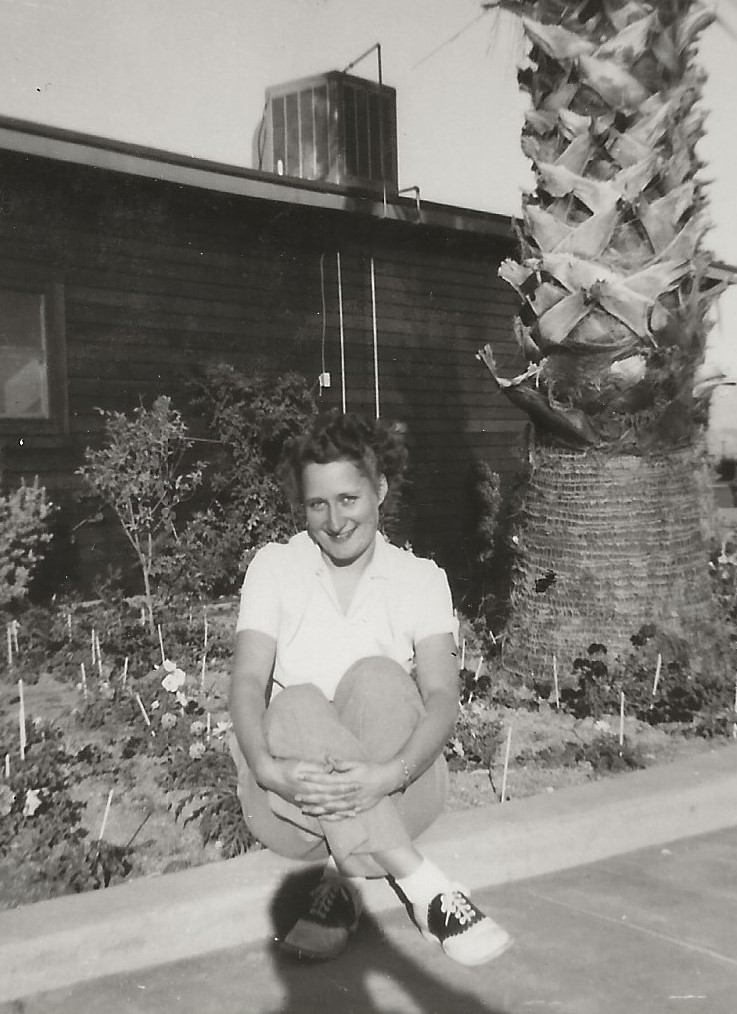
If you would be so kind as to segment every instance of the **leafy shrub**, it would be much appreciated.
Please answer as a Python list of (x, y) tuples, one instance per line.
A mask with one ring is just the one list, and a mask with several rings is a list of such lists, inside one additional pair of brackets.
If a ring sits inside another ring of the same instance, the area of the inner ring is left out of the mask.
[(159, 396), (150, 410), (140, 406), (130, 419), (122, 412), (99, 410), (105, 421), (105, 445), (97, 451), (87, 447), (84, 465), (77, 470), (103, 502), (114, 511), (127, 538), (134, 550), (142, 573), (150, 627), (154, 627), (151, 577), (153, 572), (157, 538), (168, 537), (176, 541), (175, 517), (176, 509), (202, 481), (202, 465), (198, 463), (185, 473), (179, 472), (183, 457), (192, 444), (185, 424), (179, 412), (172, 408), (169, 397)]
[[(590, 644), (586, 657), (577, 658), (573, 665), (575, 684), (562, 687), (560, 694), (561, 704), (578, 718), (591, 717), (596, 719), (619, 710), (622, 692), (625, 696), (626, 712), (651, 725), (675, 723), (689, 725), (692, 733), (703, 736), (726, 735), (735, 721), (733, 677), (730, 672), (698, 665), (698, 658), (687, 641), (658, 629), (654, 624), (645, 624), (631, 637), (632, 649), (618, 660), (612, 672), (606, 662), (606, 648), (600, 644)], [(661, 662), (656, 685), (655, 675), (658, 671), (658, 656)]]
[(34, 571), (44, 556), (45, 550), (52, 538), (49, 528), (50, 521), (55, 509), (54, 505), (47, 500), (45, 487), (39, 485), (38, 477), (34, 477), (33, 484), (27, 485), (23, 479), (17, 489), (0, 497), (0, 609), (6, 609), (26, 598)]
[(488, 564), (493, 560), (496, 550), (496, 544), (503, 501), (500, 476), (485, 462), (477, 462), (476, 496), (478, 505), (477, 536), (478, 540), (476, 554), (478, 562)]
[(127, 847), (87, 841), (87, 831), (80, 823), (85, 804), (71, 797), (71, 787), (81, 779), (75, 756), (69, 753), (62, 742), (60, 730), (48, 722), (37, 721), (28, 725), (25, 757), (19, 760), (16, 750), (17, 730), (8, 723), (0, 732), (0, 752), (12, 756), (11, 775), (0, 787), (0, 857), (5, 858), (19, 851), (23, 858), (23, 875), (30, 884), (44, 882), (46, 895), (93, 890), (122, 879), (133, 869)]
[(453, 735), (445, 749), (445, 756), (451, 769), (480, 767), (490, 769), (503, 742), (503, 729), (501, 721), (489, 711), (488, 706), (480, 700), (476, 700), (461, 707)]
[(185, 792), (175, 809), (175, 816), (186, 824), (196, 820), (203, 845), (214, 844), (223, 858), (231, 858), (252, 849), (256, 841), (246, 826), (237, 790), (237, 773), (229, 752), (209, 750), (170, 771), (170, 789), (184, 788)]
[(270, 541), (284, 541), (295, 533), (296, 526), (275, 474), (285, 443), (308, 427), (317, 412), (315, 402), (304, 378), (294, 373), (274, 377), (259, 373), (245, 374), (226, 364), (207, 368), (192, 405), (203, 414), (207, 429), (218, 439), (218, 450), (208, 472), (210, 503), (192, 516), (176, 544), (170, 544), (167, 553), (158, 563), (158, 577), (172, 592), (216, 596), (236, 592), (254, 551)]

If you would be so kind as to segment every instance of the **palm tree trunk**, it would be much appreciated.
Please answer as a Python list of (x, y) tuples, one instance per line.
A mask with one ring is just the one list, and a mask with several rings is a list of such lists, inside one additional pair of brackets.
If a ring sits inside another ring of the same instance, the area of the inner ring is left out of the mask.
[(548, 448), (536, 450), (519, 531), (519, 552), (512, 594), (513, 617), (505, 649), (505, 662), (523, 676), (552, 676), (553, 654), (562, 672), (570, 667), (576, 657), (584, 657), (591, 642), (604, 643), (611, 659), (629, 649), (631, 636), (645, 623), (654, 622), (660, 629), (680, 635), (695, 630), (709, 618), (713, 610), (707, 567), (706, 528), (703, 522), (704, 497), (699, 456), (690, 448), (648, 457), (630, 455), (620, 456)]
[(532, 98), (522, 134), (522, 149), (532, 161), (537, 187), (523, 198), (519, 258), (503, 263), (500, 272), (522, 299), (514, 333), (529, 365), (513, 380), (500, 377), (489, 345), (478, 353), (503, 393), (531, 417), (535, 433), (532, 477), (523, 510), (507, 657), (522, 674), (551, 670), (553, 656), (568, 665), (593, 642), (604, 643), (611, 655), (625, 651), (631, 637), (647, 620), (681, 634), (696, 627), (711, 613), (698, 452), (707, 401), (697, 383), (710, 324), (708, 309), (722, 288), (703, 243), (709, 225), (696, 148), (705, 119), (699, 105), (703, 76), (695, 62), (697, 38), (714, 16), (697, 0), (487, 0), (521, 15), (530, 47), (530, 62), (520, 73), (520, 85)]

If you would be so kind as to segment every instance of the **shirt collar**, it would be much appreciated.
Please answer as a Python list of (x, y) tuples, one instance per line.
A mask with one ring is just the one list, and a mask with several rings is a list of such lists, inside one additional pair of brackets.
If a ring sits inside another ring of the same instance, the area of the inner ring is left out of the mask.
[[(367, 578), (390, 578), (390, 556), (387, 542), (380, 532), (376, 532), (374, 553), (364, 573)], [(326, 565), (320, 548), (309, 536), (306, 531), (302, 533), (307, 543), (306, 549), (310, 555), (311, 565), (315, 574), (327, 573)]]

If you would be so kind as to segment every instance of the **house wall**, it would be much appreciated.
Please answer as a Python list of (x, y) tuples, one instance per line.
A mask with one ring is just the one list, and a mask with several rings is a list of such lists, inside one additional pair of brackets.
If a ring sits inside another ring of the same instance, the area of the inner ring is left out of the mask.
[[(203, 364), (227, 361), (236, 366), (281, 371), (297, 369), (315, 382), (322, 368), (323, 302), (325, 307), (325, 365), (332, 375), (332, 387), (322, 395), (324, 405), (341, 404), (337, 253), (341, 255), (347, 407), (374, 414), (374, 395), (370, 263), (374, 257), (381, 415), (406, 421), (413, 445), (413, 544), (453, 570), (462, 570), (458, 555), (468, 511), (467, 482), (472, 461), (483, 458), (505, 476), (517, 469), (523, 416), (498, 393), (474, 353), (490, 340), (503, 374), (521, 366), (509, 326), (516, 298), (497, 277), (498, 263), (511, 252), (511, 243), (481, 235), (368, 218), (357, 211), (326, 211), (249, 199), (5, 152), (0, 154), (0, 285), (43, 270), (64, 286), (69, 432), (33, 436), (19, 427), (0, 435), (6, 481), (37, 474), (65, 508), (65, 524), (70, 530), (79, 520), (77, 468), (87, 445), (99, 439), (102, 423), (97, 407), (128, 410), (160, 393), (170, 394), (177, 406), (187, 381)], [(110, 532), (102, 526), (84, 525), (76, 531), (76, 548), (65, 565), (78, 581), (109, 552)]]

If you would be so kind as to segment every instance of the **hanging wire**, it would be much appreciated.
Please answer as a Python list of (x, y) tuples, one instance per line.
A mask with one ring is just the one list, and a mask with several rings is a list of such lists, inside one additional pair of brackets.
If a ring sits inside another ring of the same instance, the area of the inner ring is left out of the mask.
[(478, 15), (466, 24), (454, 34), (413, 65), (409, 70), (413, 71), (430, 59), (447, 46), (456, 40), (466, 31), (480, 20), (488, 13), (488, 9), (484, 9)]
[(324, 261), (325, 255), (323, 252), (320, 257), (320, 282), (321, 304), (321, 367), (320, 390), (320, 397), (323, 390), (322, 379), (326, 372), (326, 361), (325, 357), (326, 345), (326, 301), (325, 294)]
[(341, 260), (339, 250), (336, 254), (337, 262), (337, 270), (339, 313), (340, 343), (341, 367), (342, 410), (345, 415), (347, 410), (346, 387), (345, 352), (345, 344), (343, 310), (342, 281)]
[(379, 366), (378, 355), (378, 342), (377, 319), (375, 278), (375, 268), (374, 259), (372, 255), (370, 262), (370, 271), (372, 306), (373, 344), (374, 372), (375, 400), (375, 412), (376, 420), (380, 418)]

